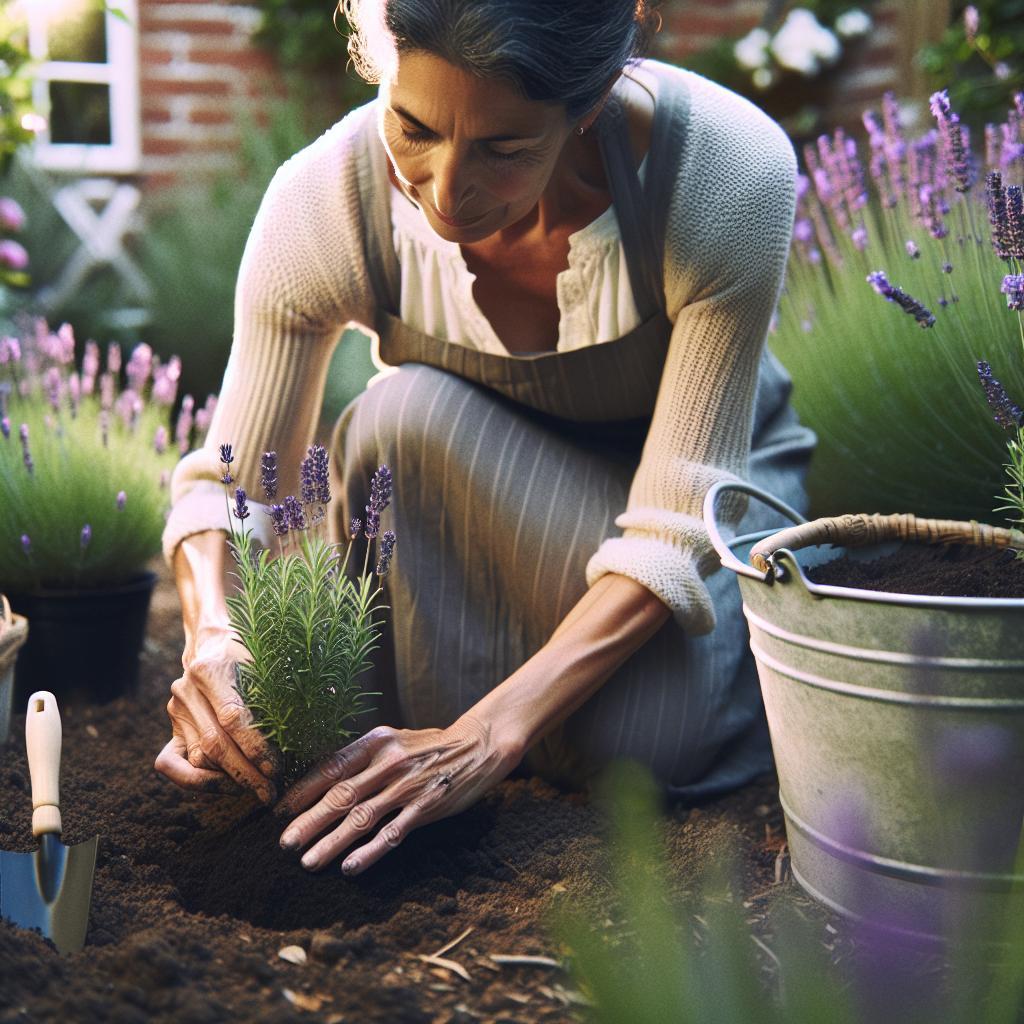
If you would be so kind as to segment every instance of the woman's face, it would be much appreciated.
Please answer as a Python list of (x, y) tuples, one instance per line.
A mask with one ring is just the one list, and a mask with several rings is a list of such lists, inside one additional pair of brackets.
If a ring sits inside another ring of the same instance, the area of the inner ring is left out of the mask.
[(394, 74), (381, 82), (382, 138), (402, 188), (422, 209), (432, 229), (444, 239), (462, 244), (479, 241), (520, 221), (534, 209), (549, 182), (572, 128), (562, 107), (524, 99), (505, 83), (480, 79), (432, 54), (415, 51), (399, 54)]

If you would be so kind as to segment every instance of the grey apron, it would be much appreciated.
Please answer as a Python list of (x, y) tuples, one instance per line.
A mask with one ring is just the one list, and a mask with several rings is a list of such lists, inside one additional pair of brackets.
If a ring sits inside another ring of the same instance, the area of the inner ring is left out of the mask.
[[(521, 356), (490, 354), (432, 337), (405, 325), (397, 316), (400, 269), (392, 242), (386, 154), (372, 139), (373, 164), (360, 184), (366, 218), (366, 258), (377, 299), (379, 360), (399, 369), (375, 382), (343, 411), (331, 448), (343, 494), (335, 529), (342, 536), (350, 516), (362, 516), (370, 473), (383, 461), (393, 470), (395, 499), (384, 521), (399, 537), (387, 589), (389, 626), (370, 688), (381, 691), (379, 720), (411, 728), (448, 726), (538, 650), (586, 590), (585, 564), (604, 539), (618, 534), (613, 519), (624, 510), (654, 405), (673, 325), (665, 313), (662, 277), (663, 225), (672, 179), (665, 164), (686, 142), (687, 96), (658, 99), (644, 187), (636, 173), (623, 109), (610, 101), (596, 125), (641, 325), (615, 340), (570, 351)], [(736, 787), (771, 765), (766, 726), (734, 575), (719, 571), (707, 580), (718, 622), (709, 636), (690, 637), (671, 620), (615, 673), (594, 697), (530, 750), (525, 763), (553, 781), (580, 785), (614, 757), (630, 757), (646, 764), (672, 794), (692, 799)], [(805, 502), (802, 481), (814, 439), (788, 407), (789, 381), (780, 365), (766, 352), (760, 371), (749, 477), (799, 509)], [(751, 507), (741, 528), (757, 529), (766, 513)]]

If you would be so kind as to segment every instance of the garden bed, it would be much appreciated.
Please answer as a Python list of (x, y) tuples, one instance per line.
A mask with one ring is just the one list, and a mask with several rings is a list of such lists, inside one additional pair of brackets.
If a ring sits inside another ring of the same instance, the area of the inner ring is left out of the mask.
[[(61, 795), (67, 843), (100, 835), (88, 939), (84, 952), (62, 958), (41, 938), (0, 921), (0, 1021), (246, 1021), (527, 1022), (572, 1020), (580, 998), (567, 974), (552, 965), (503, 963), (494, 956), (563, 957), (546, 926), (547, 913), (561, 899), (587, 909), (597, 924), (614, 930), (603, 852), (601, 815), (589, 800), (526, 777), (514, 777), (462, 815), (420, 830), (365, 875), (347, 880), (336, 870), (311, 876), (276, 846), (281, 825), (248, 798), (186, 794), (154, 772), (153, 759), (167, 738), (166, 691), (180, 663), (181, 629), (174, 587), (162, 572), (154, 599), (138, 699), (65, 714)], [(731, 796), (696, 809), (671, 807), (666, 831), (672, 881), (683, 892), (721, 850), (732, 847), (742, 868), (736, 889), (755, 931), (762, 927), (770, 903), (781, 896), (812, 914), (825, 941), (835, 934), (826, 917), (814, 910), (788, 875), (775, 777), (769, 776)], [(9, 744), (0, 748), (0, 847), (17, 851), (33, 848), (22, 715), (16, 715)], [(472, 928), (444, 957), (458, 963), (470, 977), (422, 960)], [(301, 946), (309, 956), (303, 965), (278, 956), (287, 946)]]

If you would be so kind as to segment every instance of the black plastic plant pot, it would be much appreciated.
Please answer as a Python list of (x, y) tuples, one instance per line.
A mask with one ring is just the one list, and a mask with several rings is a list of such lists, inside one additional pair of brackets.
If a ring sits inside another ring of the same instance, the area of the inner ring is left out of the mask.
[(39, 689), (53, 692), (62, 706), (104, 703), (135, 692), (151, 596), (157, 577), (149, 571), (122, 585), (84, 590), (51, 590), (8, 595), (13, 610), (29, 619), (29, 638), (19, 653), (15, 668), (15, 708), (23, 707), (29, 696)]

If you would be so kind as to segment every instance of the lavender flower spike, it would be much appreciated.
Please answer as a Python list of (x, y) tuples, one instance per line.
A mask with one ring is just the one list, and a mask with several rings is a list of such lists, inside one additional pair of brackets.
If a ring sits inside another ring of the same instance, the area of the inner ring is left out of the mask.
[(235, 493), (235, 505), (231, 512), (238, 520), (243, 521), (248, 518), (250, 514), (247, 503), (247, 496), (245, 490), (241, 488), (236, 488)]
[(80, 537), (80, 545), (83, 552), (91, 542), (92, 534), (91, 526), (88, 524), (84, 524), (81, 530)]
[(902, 290), (889, 282), (884, 272), (876, 271), (867, 276), (868, 283), (881, 295), (888, 301), (898, 304), (904, 311), (913, 316), (922, 328), (932, 327), (936, 321), (932, 313), (920, 303)]
[(1004, 429), (1008, 431), (1014, 431), (1019, 427), (1024, 419), (1024, 413), (1018, 405), (1011, 400), (1003, 385), (993, 376), (990, 364), (985, 361), (978, 361), (977, 366), (978, 377), (985, 392), (986, 399), (993, 412), (995, 422)]
[(312, 460), (313, 476), (313, 481), (315, 488), (315, 499), (318, 504), (326, 506), (331, 500), (329, 477), (329, 458), (327, 450), (323, 445), (315, 444), (308, 449), (309, 456)]
[(300, 491), (301, 501), (303, 505), (309, 505), (314, 503), (316, 498), (316, 488), (314, 480), (314, 468), (312, 455), (308, 455), (302, 461), (300, 465)]
[(360, 519), (356, 518), (352, 518), (349, 527), (349, 538), (354, 541), (362, 529), (362, 523)]
[(0, 419), (0, 430), (5, 440), (9, 440), (11, 431), (10, 426), (10, 421), (8, 417), (5, 416)]
[(1019, 185), (1008, 185), (1004, 190), (1006, 214), (1007, 236), (1007, 251), (1010, 259), (1024, 260), (1024, 188)]
[(1024, 274), (1004, 276), (1000, 291), (1007, 296), (1007, 308), (1016, 311), (1024, 311)]
[(386, 576), (390, 568), (390, 564), (396, 540), (396, 536), (393, 531), (387, 530), (381, 536), (379, 556), (376, 568), (376, 574), (380, 577)]
[(307, 527), (307, 523), (301, 502), (293, 496), (289, 495), (284, 500), (284, 512), (287, 525), (290, 530), (304, 531)]
[(261, 457), (261, 485), (267, 500), (272, 502), (277, 496), (278, 483), (277, 456), (276, 451), (267, 451)]
[(126, 505), (126, 492), (122, 490), (118, 492), (116, 499), (116, 506), (119, 511), (123, 511)]
[(226, 487), (234, 482), (234, 478), (231, 473), (229, 467), (233, 461), (232, 444), (222, 444), (220, 447), (220, 462), (224, 466), (224, 470), (221, 481)]
[(282, 504), (271, 504), (268, 514), (270, 515), (275, 535), (280, 536), (285, 536), (288, 532), (289, 526), (284, 505)]
[(21, 442), (23, 453), (23, 462), (30, 475), (34, 472), (34, 462), (31, 455), (29, 444), (29, 428), (27, 423), (22, 423), (19, 430), (19, 437)]
[(1002, 177), (999, 171), (991, 171), (986, 178), (986, 195), (992, 245), (996, 255), (1001, 259), (1009, 260), (1009, 229), (1007, 218), (1006, 198), (1002, 183)]
[(956, 191), (963, 193), (970, 190), (972, 183), (970, 158), (963, 140), (962, 130), (959, 117), (951, 109), (947, 90), (942, 90), (930, 96), (930, 106), (933, 116), (937, 119), (942, 146), (943, 156), (954, 177)]
[(383, 512), (389, 505), (392, 495), (392, 475), (387, 465), (381, 465), (374, 475), (371, 481), (371, 492), (370, 501), (378, 513)]

